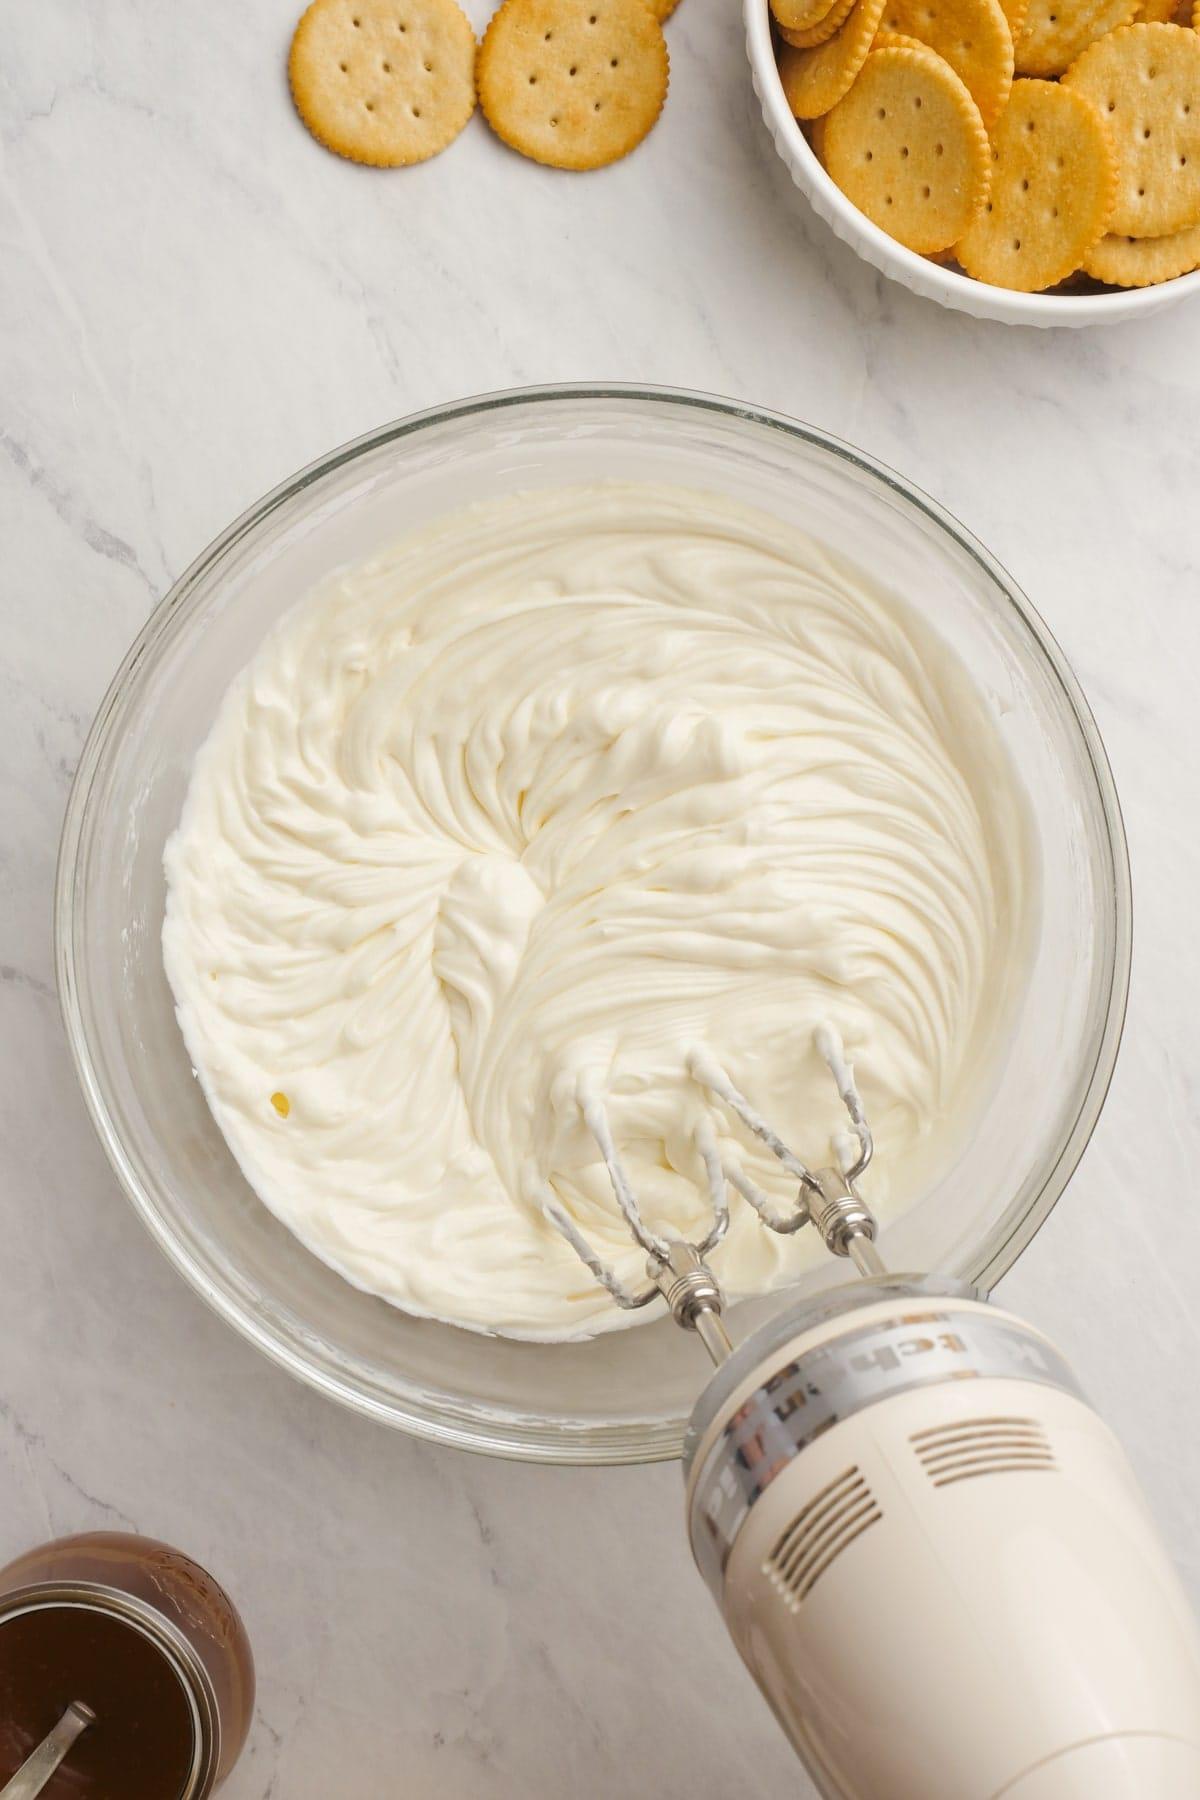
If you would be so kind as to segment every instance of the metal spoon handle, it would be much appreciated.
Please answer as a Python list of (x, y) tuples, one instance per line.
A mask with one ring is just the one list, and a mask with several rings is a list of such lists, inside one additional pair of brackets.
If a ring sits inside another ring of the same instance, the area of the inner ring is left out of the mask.
[(57, 1723), (0, 1791), (0, 1800), (33, 1800), (42, 1793), (49, 1781), (81, 1734), (95, 1722), (96, 1715), (84, 1702), (72, 1701)]

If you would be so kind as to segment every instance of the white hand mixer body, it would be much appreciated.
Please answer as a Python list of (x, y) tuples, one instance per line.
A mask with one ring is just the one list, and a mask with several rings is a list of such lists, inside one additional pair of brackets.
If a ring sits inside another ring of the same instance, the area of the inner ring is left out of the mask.
[[(697, 1330), (718, 1369), (694, 1408), (685, 1453), (687, 1520), (694, 1555), (742, 1657), (826, 1800), (1200, 1800), (1200, 1633), (1126, 1458), (1113, 1434), (1084, 1400), (1059, 1352), (1038, 1332), (949, 1279), (887, 1276), (875, 1248), (875, 1221), (855, 1186), (872, 1157), (871, 1135), (838, 1045), (821, 1043), (858, 1136), (859, 1154), (848, 1170), (810, 1172), (712, 1063), (695, 1062), (695, 1075), (800, 1181), (796, 1212), (783, 1218), (737, 1168), (721, 1165), (711, 1133), (697, 1137), (715, 1213), (712, 1230), (698, 1246), (664, 1238), (646, 1228), (598, 1100), (583, 1105), (629, 1227), (648, 1253), (648, 1287), (632, 1294), (594, 1254), (564, 1210), (548, 1198), (545, 1211), (621, 1306), (641, 1306), (661, 1294), (678, 1324)], [(733, 1348), (722, 1322), (722, 1290), (705, 1260), (728, 1226), (727, 1181), (745, 1195), (771, 1229), (791, 1231), (811, 1222), (833, 1254), (852, 1257), (864, 1279), (797, 1306)]]

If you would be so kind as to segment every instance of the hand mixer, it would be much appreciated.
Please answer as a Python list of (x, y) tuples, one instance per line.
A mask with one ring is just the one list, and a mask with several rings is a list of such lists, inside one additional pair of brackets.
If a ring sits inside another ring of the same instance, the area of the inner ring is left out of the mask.
[[(685, 1448), (686, 1508), (691, 1547), (738, 1650), (823, 1796), (840, 1800), (1200, 1800), (1200, 1635), (1124, 1453), (1046, 1337), (949, 1278), (887, 1274), (876, 1246), (876, 1221), (858, 1189), (874, 1147), (853, 1076), (831, 1031), (817, 1036), (848, 1113), (857, 1149), (844, 1168), (808, 1169), (713, 1061), (694, 1058), (690, 1073), (799, 1183), (793, 1211), (783, 1214), (737, 1165), (722, 1160), (712, 1126), (702, 1125), (695, 1140), (712, 1203), (712, 1229), (695, 1244), (648, 1227), (598, 1097), (581, 1101), (626, 1224), (648, 1256), (646, 1287), (633, 1291), (600, 1259), (560, 1204), (547, 1196), (544, 1210), (620, 1307), (642, 1307), (661, 1295), (677, 1324), (697, 1332), (718, 1370), (695, 1404)], [(833, 1255), (852, 1259), (860, 1279), (793, 1307), (734, 1348), (722, 1321), (723, 1291), (707, 1260), (729, 1225), (728, 1187), (741, 1193), (769, 1229), (787, 1234), (811, 1225)]]

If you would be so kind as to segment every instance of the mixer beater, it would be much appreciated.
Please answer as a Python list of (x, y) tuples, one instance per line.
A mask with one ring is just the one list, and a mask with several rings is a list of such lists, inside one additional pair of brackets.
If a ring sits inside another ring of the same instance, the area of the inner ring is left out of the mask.
[(545, 1215), (571, 1245), (597, 1281), (624, 1310), (640, 1309), (661, 1295), (677, 1324), (697, 1332), (715, 1364), (723, 1362), (734, 1349), (720, 1318), (726, 1303), (720, 1284), (705, 1259), (722, 1241), (730, 1222), (727, 1188), (732, 1187), (749, 1203), (767, 1229), (790, 1236), (811, 1222), (831, 1253), (850, 1259), (864, 1278), (886, 1273), (875, 1245), (877, 1222), (855, 1186), (874, 1157), (873, 1138), (841, 1042), (832, 1026), (822, 1025), (815, 1034), (816, 1046), (838, 1086), (858, 1146), (847, 1168), (826, 1167), (814, 1173), (788, 1146), (712, 1058), (695, 1052), (689, 1060), (689, 1075), (743, 1123), (797, 1181), (798, 1191), (791, 1213), (781, 1214), (770, 1197), (732, 1159), (722, 1161), (712, 1127), (703, 1120), (696, 1129), (696, 1147), (704, 1170), (713, 1223), (699, 1244), (657, 1232), (647, 1225), (616, 1146), (603, 1100), (591, 1092), (581, 1099), (580, 1112), (602, 1155), (617, 1204), (636, 1241), (647, 1253), (648, 1285), (632, 1292), (593, 1249), (564, 1207), (548, 1191), (542, 1198)]
[[(619, 1211), (647, 1258), (646, 1286), (629, 1288), (548, 1192), (543, 1210), (619, 1307), (639, 1309), (661, 1296), (676, 1323), (697, 1333), (717, 1368), (692, 1412), (685, 1448), (686, 1508), (692, 1550), (742, 1657), (826, 1800), (1200, 1800), (1200, 1633), (1118, 1441), (1084, 1399), (1066, 1362), (1041, 1332), (993, 1306), (960, 1280), (925, 1274), (889, 1275), (876, 1247), (877, 1224), (858, 1187), (875, 1149), (860, 1097), (836, 1034), (822, 1026), (815, 1038), (849, 1116), (853, 1146), (841, 1167), (809, 1170), (713, 1060), (696, 1053), (690, 1076), (797, 1180), (795, 1204), (783, 1213), (719, 1144), (707, 1119), (695, 1131), (713, 1222), (697, 1243), (647, 1225), (597, 1093), (581, 1094), (580, 1111), (599, 1148)], [(729, 1227), (732, 1187), (771, 1230), (789, 1235), (811, 1224), (831, 1253), (854, 1262), (858, 1280), (792, 1305), (735, 1347), (722, 1317), (726, 1301), (709, 1261)]]

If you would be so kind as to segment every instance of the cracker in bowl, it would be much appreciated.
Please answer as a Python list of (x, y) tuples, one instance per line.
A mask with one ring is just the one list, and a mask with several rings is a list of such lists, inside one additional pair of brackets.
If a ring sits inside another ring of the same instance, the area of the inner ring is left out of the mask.
[(960, 239), (987, 200), (991, 154), (981, 116), (965, 85), (944, 60), (922, 44), (900, 45), (872, 51), (850, 93), (821, 121), (822, 152), (828, 171), (863, 213), (911, 249), (928, 254), (946, 250)]
[(1120, 29), (1091, 45), (1064, 75), (1062, 86), (1089, 99), (1104, 115), (1117, 157), (1118, 187), (1110, 227), (1113, 232), (1143, 238), (1178, 232), (1200, 220), (1200, 35), (1177, 25), (1146, 23)]
[(1093, 104), (1056, 83), (1027, 79), (1014, 83), (1011, 100), (993, 136), (991, 193), (986, 206), (956, 247), (959, 263), (975, 279), (1021, 291), (1033, 292), (1052, 287), (1073, 273), (1108, 228), (1116, 186), (1116, 166), (1102, 114)]

